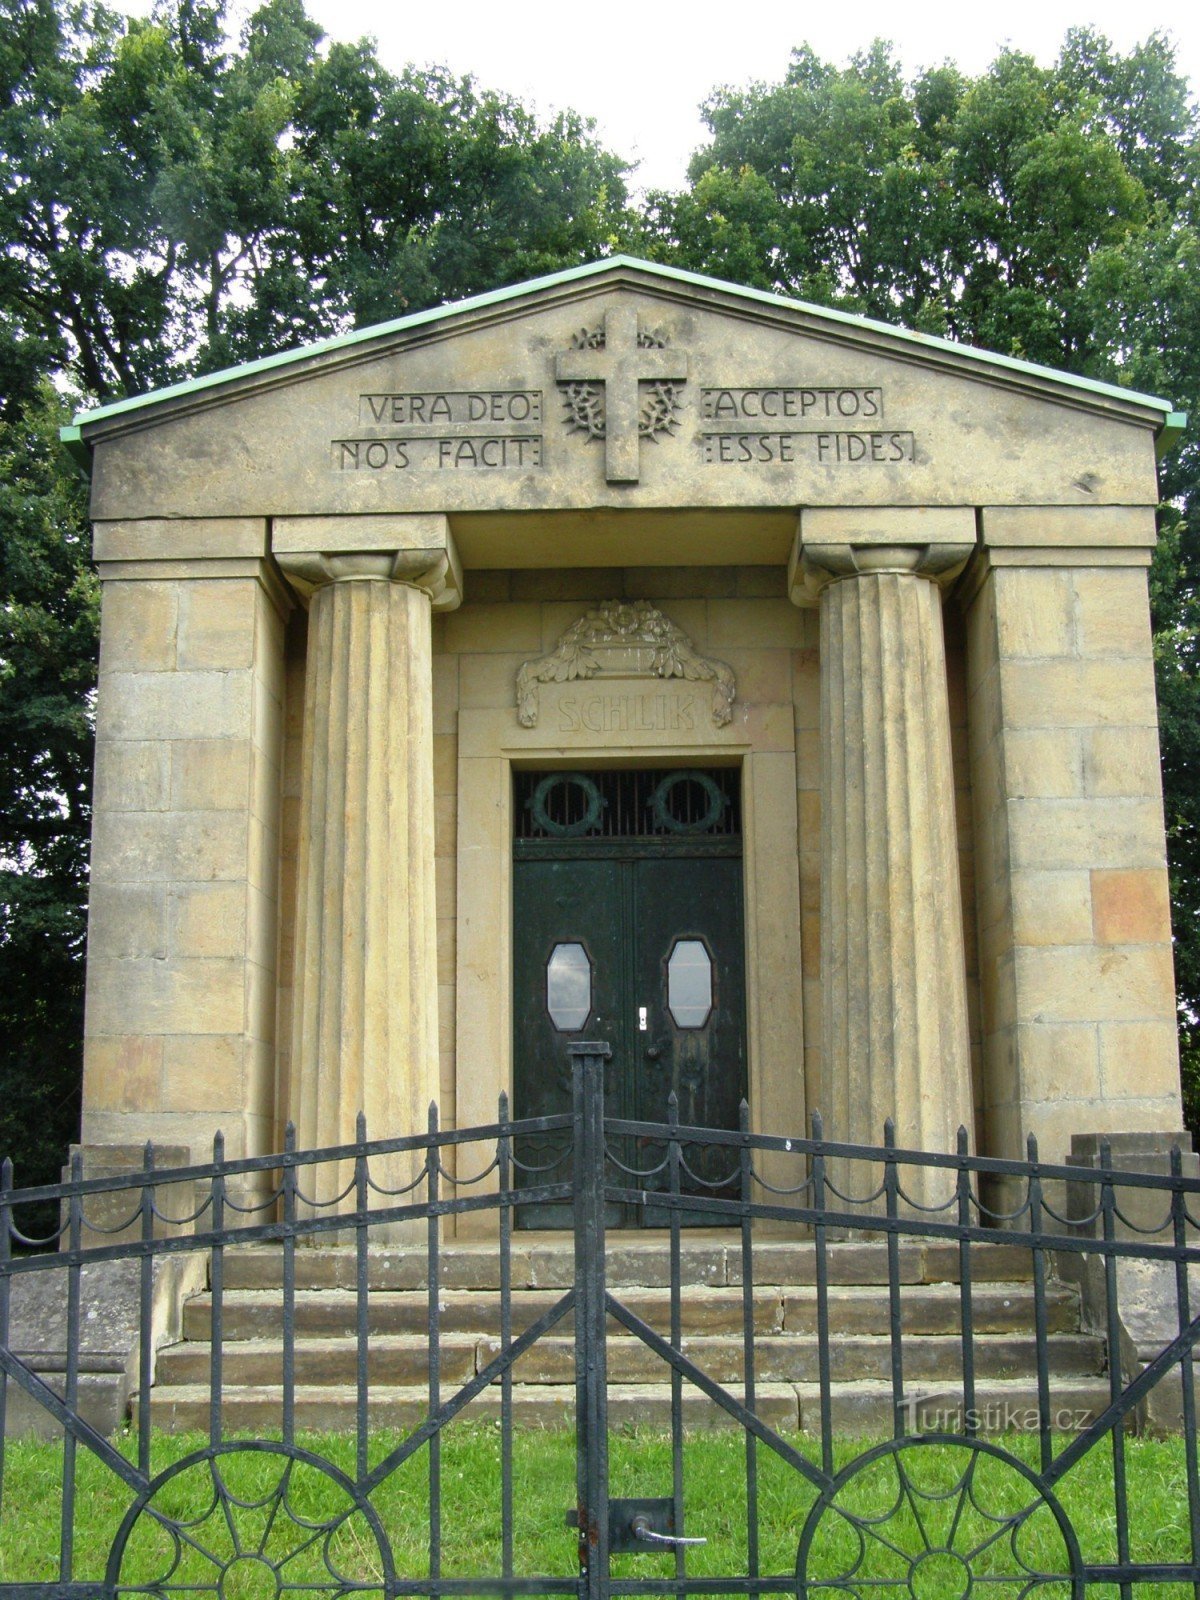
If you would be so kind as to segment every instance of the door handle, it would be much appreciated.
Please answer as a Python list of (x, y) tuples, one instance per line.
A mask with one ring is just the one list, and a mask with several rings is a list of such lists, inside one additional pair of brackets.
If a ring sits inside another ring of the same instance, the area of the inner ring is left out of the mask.
[(649, 1515), (642, 1513), (634, 1516), (631, 1523), (631, 1529), (633, 1536), (637, 1541), (662, 1546), (691, 1546), (706, 1545), (707, 1537), (688, 1537), (661, 1533), (651, 1528)]

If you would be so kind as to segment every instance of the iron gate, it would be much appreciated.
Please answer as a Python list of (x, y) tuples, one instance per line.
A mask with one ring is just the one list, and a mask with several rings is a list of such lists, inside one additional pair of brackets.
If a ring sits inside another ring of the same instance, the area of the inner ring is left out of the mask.
[[(839, 1594), (895, 1600), (965, 1600), (980, 1584), (1017, 1598), (1041, 1588), (1082, 1597), (1085, 1585), (1188, 1585), (1200, 1597), (1200, 1483), (1196, 1456), (1191, 1269), (1199, 1264), (1200, 1180), (1184, 1176), (1178, 1151), (1166, 1176), (1116, 1172), (1104, 1151), (1096, 1171), (982, 1158), (918, 1153), (827, 1142), (818, 1123), (805, 1139), (691, 1128), (606, 1118), (603, 1085), (607, 1045), (575, 1045), (573, 1113), (514, 1122), (503, 1099), (495, 1125), (441, 1132), (434, 1109), (425, 1135), (369, 1142), (312, 1152), (225, 1161), (159, 1172), (148, 1148), (141, 1172), (15, 1191), (7, 1163), (0, 1184), (0, 1424), (16, 1390), (61, 1441), (0, 1533), (0, 1593), (19, 1597), (214, 1594), (225, 1600), (271, 1600), (276, 1594), (559, 1595)], [(577, 1555), (556, 1574), (524, 1560), (514, 1536), (514, 1382), (523, 1356), (574, 1323), (575, 1503), (567, 1514)], [(354, 1356), (352, 1461), (340, 1466), (297, 1426), (297, 1264), (336, 1260), (297, 1246), (342, 1240)], [(163, 1465), (153, 1431), (156, 1281), (166, 1264), (201, 1251), (210, 1266), (205, 1441)], [(863, 1447), (837, 1438), (837, 1250), (866, 1239), (885, 1254), (888, 1437)], [(771, 1228), (807, 1238), (815, 1369), (792, 1428), (766, 1418), (758, 1387), (755, 1254)], [(277, 1428), (231, 1429), (227, 1420), (225, 1272), (238, 1251), (269, 1246), (279, 1251)], [(976, 1315), (993, 1251), (1028, 1253), (1037, 1398), (1021, 1438), (994, 1439), (982, 1395)], [(426, 1390), (421, 1420), (380, 1446), (371, 1369), (371, 1273), (413, 1258), (413, 1230), (421, 1232)], [(607, 1361), (614, 1328), (660, 1361), (670, 1387), (668, 1463), (656, 1495), (613, 1495)], [(445, 1218), (495, 1220), (498, 1285), (495, 1351), (464, 1381), (442, 1382), (444, 1314), (439, 1247)], [(109, 1440), (87, 1420), (81, 1394), (90, 1273), (120, 1270), (136, 1275), (138, 1315), (137, 1393), (128, 1437)], [(485, 1572), (444, 1572), (446, 1491), (441, 1444), (477, 1400), (496, 1395), (496, 1547)], [(685, 1339), (681, 1261), (686, 1211), (730, 1231), (729, 1263), (741, 1304), (739, 1381), (713, 1377)], [(954, 1408), (927, 1422), (906, 1372), (906, 1251), (916, 1244), (953, 1253)], [(1110, 1352), (1103, 1400), (1063, 1432), (1049, 1355), (1056, 1269), (1085, 1284)], [(689, 1403), (695, 1397), (740, 1433), (738, 1558), (705, 1566), (707, 1483), (689, 1465)], [(572, 1204), (575, 1218), (573, 1281), (530, 1309), (512, 1292), (513, 1209), (532, 1202)], [(669, 1215), (661, 1318), (607, 1285), (606, 1205), (653, 1205)], [(66, 1335), (62, 1374), (45, 1376), (9, 1336), (15, 1297), (46, 1273), (61, 1283)], [(1163, 1459), (1172, 1524), (1139, 1531), (1139, 1461), (1129, 1436), (1146, 1425), (1149, 1399), (1169, 1392), (1181, 1431)], [(1121, 1298), (1129, 1265), (1170, 1287), (1173, 1330), (1154, 1352), (1132, 1351)], [(423, 1560), (401, 1559), (385, 1505), (388, 1483), (418, 1460), (425, 1478)], [(772, 1469), (772, 1517), (792, 1541), (787, 1562), (763, 1558), (761, 1476)], [(35, 1242), (22, 1220), (49, 1203), (63, 1223)], [(101, 1500), (111, 1521), (101, 1546), (76, 1537)], [(1020, 1193), (1002, 1218), (982, 1198), (999, 1179)], [(346, 1175), (341, 1191), (318, 1190), (319, 1169)], [(707, 1180), (714, 1148), (725, 1154), (726, 1170)], [(1078, 1197), (1070, 1218), (1061, 1208), (1066, 1183)], [(391, 1256), (372, 1242), (402, 1235)], [(52, 1572), (41, 1543), (53, 1531)]]

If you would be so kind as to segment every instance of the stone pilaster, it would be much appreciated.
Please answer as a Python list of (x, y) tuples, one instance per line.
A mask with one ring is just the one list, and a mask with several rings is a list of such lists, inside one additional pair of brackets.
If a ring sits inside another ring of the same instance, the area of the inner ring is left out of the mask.
[[(819, 596), (820, 618), (822, 816), (821, 909), (822, 1040), (827, 1128), (833, 1138), (873, 1144), (882, 1140), (885, 1119), (893, 1118), (898, 1145), (932, 1151), (953, 1150), (959, 1126), (973, 1127), (962, 921), (941, 603), (938, 584), (959, 570), (973, 549), (959, 513), (859, 512), (863, 526), (842, 525), (850, 513), (805, 515), (793, 559), (793, 598)], [(911, 1173), (903, 1175), (905, 1190), (917, 1202), (945, 1198), (950, 1186)], [(842, 1178), (862, 1193), (869, 1175), (842, 1173)]]
[(86, 1176), (102, 1173), (148, 1140), (207, 1161), (216, 1129), (222, 1129), (231, 1160), (273, 1149), (277, 887), (284, 622), (294, 599), (270, 561), (266, 518), (227, 518), (97, 522), (94, 547), (103, 593), (94, 801), (82, 1136)]
[[(419, 518), (411, 545), (400, 545), (408, 518), (387, 518), (391, 549), (342, 548), (314, 550), (276, 549), (280, 563), (297, 587), (310, 593), (289, 1113), (302, 1148), (352, 1142), (360, 1109), (373, 1139), (422, 1131), (438, 1079), (431, 636), (431, 609), (459, 603), (458, 567), (444, 518)], [(373, 1174), (375, 1181), (394, 1184), (407, 1178), (404, 1162)], [(326, 1200), (346, 1185), (331, 1170), (316, 1194)], [(349, 519), (335, 531), (339, 546), (353, 540), (362, 524)], [(294, 527), (282, 529), (278, 544), (299, 543)]]
[[(959, 589), (967, 629), (967, 671), (981, 971), (982, 1111), (988, 1155), (1020, 1157), (1028, 1134), (1035, 1133), (1043, 1161), (1063, 1162), (1076, 1135), (1152, 1130), (1171, 1136), (1182, 1125), (1168, 877), (1163, 825), (1152, 635), (1146, 574), (1157, 532), (1151, 506), (983, 507), (980, 516), (982, 545)], [(998, 1208), (1010, 1209), (1012, 1197), (997, 1190)]]

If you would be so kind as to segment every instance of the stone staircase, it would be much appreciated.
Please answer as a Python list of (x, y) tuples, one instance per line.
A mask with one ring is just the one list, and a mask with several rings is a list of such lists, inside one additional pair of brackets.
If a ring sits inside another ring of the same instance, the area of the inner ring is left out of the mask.
[[(816, 1430), (821, 1425), (815, 1253), (813, 1244), (770, 1239), (755, 1243), (753, 1309), (758, 1414), (776, 1428)], [(833, 1428), (838, 1432), (883, 1435), (892, 1431), (891, 1348), (886, 1245), (857, 1241), (829, 1246), (829, 1355)], [(1029, 1252), (1001, 1244), (972, 1251), (976, 1407), (983, 1432), (1036, 1426), (1037, 1391), (1031, 1266)], [(349, 1248), (296, 1250), (295, 1418), (298, 1429), (349, 1430), (355, 1423), (356, 1320), (355, 1256)], [(231, 1432), (270, 1431), (281, 1425), (282, 1251), (261, 1246), (226, 1252), (223, 1309), (224, 1427)], [(904, 1383), (914, 1427), (956, 1426), (961, 1404), (960, 1294), (956, 1246), (907, 1241), (899, 1249)], [(372, 1248), (369, 1259), (370, 1425), (410, 1429), (428, 1414), (426, 1261), (423, 1250)], [(734, 1233), (684, 1236), (681, 1309), (684, 1353), (741, 1399), (743, 1376), (741, 1250)], [(444, 1245), (440, 1258), (440, 1372), (443, 1401), (493, 1359), (500, 1348), (499, 1252), (495, 1242)], [(1051, 1410), (1057, 1427), (1082, 1426), (1108, 1402), (1105, 1340), (1081, 1329), (1078, 1294), (1064, 1283), (1049, 1283), (1046, 1304)], [(182, 1342), (160, 1349), (150, 1407), (154, 1425), (173, 1430), (207, 1427), (212, 1296), (205, 1291), (184, 1307)], [(527, 1351), (514, 1367), (513, 1412), (517, 1426), (561, 1426), (574, 1415), (574, 1348), (569, 1319)], [(670, 1372), (655, 1354), (609, 1318), (609, 1418), (613, 1426), (669, 1426)], [(609, 1234), (607, 1264), (609, 1290), (665, 1337), (669, 1331), (668, 1247), (663, 1235)], [(518, 1235), (512, 1249), (512, 1329), (515, 1337), (553, 1303), (573, 1279), (572, 1245), (564, 1235)], [(700, 1391), (684, 1383), (684, 1425), (700, 1428), (730, 1424), (731, 1418)], [(464, 1414), (469, 1420), (494, 1422), (500, 1415), (501, 1387), (496, 1383), (476, 1397)]]

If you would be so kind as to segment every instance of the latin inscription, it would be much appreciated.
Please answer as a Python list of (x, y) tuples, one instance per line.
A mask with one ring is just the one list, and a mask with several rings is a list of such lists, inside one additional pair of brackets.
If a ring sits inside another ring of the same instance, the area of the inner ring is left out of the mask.
[(332, 465), (337, 471), (436, 470), (493, 470), (535, 468), (542, 466), (542, 438), (536, 435), (415, 436), (334, 440)]
[(543, 467), (542, 392), (538, 390), (513, 390), (381, 392), (359, 394), (358, 420), (362, 435), (331, 440), (331, 466), (334, 471), (362, 473), (468, 471), (526, 471)]
[(695, 727), (695, 699), (692, 695), (664, 693), (616, 694), (592, 693), (562, 698), (558, 704), (559, 731), (603, 733), (624, 732), (663, 732), (689, 730)]
[[(544, 469), (543, 391), (530, 389), (383, 391), (358, 395), (358, 434), (331, 440), (331, 469), (340, 473), (530, 472)], [(701, 458), (707, 465), (744, 467), (813, 465), (838, 468), (904, 465), (916, 461), (916, 441), (912, 431), (885, 426), (884, 390), (878, 385), (819, 385), (708, 387), (699, 392)]]
[(452, 391), (363, 394), (359, 398), (359, 422), (366, 426), (441, 426), (450, 427), (481, 424), (487, 426), (541, 424), (542, 392), (530, 390), (502, 391)]
[(915, 437), (907, 431), (834, 431), (799, 430), (786, 432), (709, 432), (702, 435), (704, 461), (721, 465), (792, 464), (807, 460), (823, 465), (889, 464), (910, 463), (915, 460)]
[[(915, 437), (910, 430), (884, 428), (884, 391), (878, 386), (810, 386), (708, 388), (701, 391), (701, 416), (707, 425), (700, 434), (703, 461), (720, 466), (794, 465), (804, 463), (826, 466), (897, 465), (916, 461)], [(789, 422), (807, 425), (788, 427)]]
[(733, 423), (841, 419), (875, 424), (883, 418), (883, 393), (879, 387), (781, 387), (708, 389), (701, 390), (701, 414), (704, 420)]

